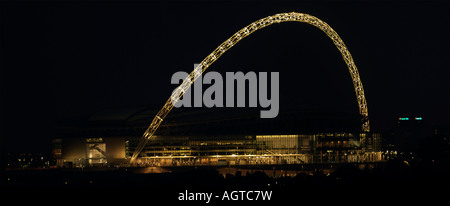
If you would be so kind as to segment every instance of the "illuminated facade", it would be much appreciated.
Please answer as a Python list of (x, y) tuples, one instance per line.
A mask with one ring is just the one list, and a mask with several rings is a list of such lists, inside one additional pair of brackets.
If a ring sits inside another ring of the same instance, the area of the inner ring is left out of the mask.
[(134, 151), (139, 143), (142, 132), (146, 129), (145, 125), (153, 116), (156, 110), (149, 108), (118, 108), (110, 110), (102, 111), (87, 118), (88, 122), (80, 122), (75, 124), (61, 125), (58, 131), (59, 138), (53, 141), (54, 147), (53, 152), (59, 166), (74, 167), (136, 166), (140, 167), (157, 166), (175, 167), (180, 166), (218, 166), (303, 164), (354, 163), (365, 163), (383, 160), (380, 135), (376, 133), (360, 132), (360, 115), (348, 113), (324, 111), (288, 111), (281, 113), (274, 119), (259, 119), (259, 111), (246, 108), (239, 109), (219, 108), (182, 108), (171, 114), (161, 126), (156, 135), (149, 140), (136, 160), (134, 165), (129, 163)]
[(98, 137), (94, 138), (71, 138), (57, 139), (53, 140), (54, 146), (53, 151), (52, 149), (53, 156), (56, 160), (57, 167), (82, 167), (101, 166), (99, 167), (117, 165), (123, 165), (126, 157), (125, 154), (125, 138), (121, 137)]
[[(319, 134), (277, 135), (258, 135), (204, 136), (156, 136), (149, 142), (137, 160), (137, 166), (214, 166), (237, 165), (260, 165), (283, 164), (312, 164), (335, 163), (345, 163), (350, 162), (355, 163), (383, 161), (381, 150), (381, 140), (379, 134), (375, 133), (321, 133)], [(63, 139), (62, 153), (58, 162), (58, 166), (73, 167), (126, 166), (139, 139), (137, 136), (128, 138), (123, 137), (107, 138), (73, 138)]]
[[(245, 165), (297, 164), (345, 163), (350, 162), (357, 163), (382, 161), (381, 144), (381, 140), (379, 134), (373, 133), (322, 133), (318, 134), (276, 135), (220, 136), (155, 136), (152, 140), (147, 143), (140, 156), (136, 159), (137, 166), (204, 166)], [(130, 158), (134, 149), (132, 145), (137, 145), (136, 138), (127, 141), (127, 157)]]

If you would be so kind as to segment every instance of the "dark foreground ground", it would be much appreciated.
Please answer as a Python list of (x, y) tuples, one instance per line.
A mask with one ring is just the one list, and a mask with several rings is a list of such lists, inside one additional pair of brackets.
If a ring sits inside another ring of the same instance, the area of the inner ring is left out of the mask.
[(205, 204), (205, 201), (178, 201), (179, 193), (190, 192), (211, 192), (220, 196), (226, 191), (247, 191), (252, 190), (272, 191), (271, 201), (224, 201), (217, 199), (213, 200), (208, 204), (271, 204), (288, 201), (297, 205), (306, 205), (305, 201), (319, 203), (338, 203), (359, 204), (374, 203), (386, 204), (392, 201), (413, 202), (420, 199), (433, 202), (438, 198), (450, 195), (450, 171), (448, 166), (432, 162), (419, 165), (409, 165), (402, 161), (393, 160), (371, 169), (361, 169), (356, 165), (350, 164), (341, 166), (331, 173), (327, 174), (320, 170), (308, 174), (301, 172), (294, 177), (269, 177), (264, 173), (256, 171), (252, 173), (241, 174), (241, 173), (222, 175), (215, 168), (205, 167), (191, 168), (170, 173), (152, 174), (137, 173), (133, 168), (123, 168), (111, 170), (84, 170), (64, 169), (42, 170), (13, 170), (5, 171), (2, 175), (1, 195), (4, 200), (11, 198), (19, 203), (30, 201), (30, 203), (53, 203), (61, 201), (68, 202), (90, 203), (97, 202), (102, 204), (117, 203), (116, 201), (131, 201), (146, 202), (151, 205), (156, 202), (183, 204)]

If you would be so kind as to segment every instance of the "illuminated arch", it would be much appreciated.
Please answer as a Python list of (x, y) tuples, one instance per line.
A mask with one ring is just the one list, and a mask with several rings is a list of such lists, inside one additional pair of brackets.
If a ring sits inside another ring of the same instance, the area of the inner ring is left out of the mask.
[(351, 55), (344, 43), (337, 33), (326, 23), (316, 17), (302, 13), (292, 12), (290, 13), (285, 13), (277, 14), (260, 19), (241, 29), (220, 45), (204, 59), (173, 93), (172, 95), (157, 114), (144, 134), (133, 155), (130, 161), (133, 162), (156, 131), (164, 119), (172, 109), (174, 104), (181, 98), (185, 91), (187, 91), (193, 82), (213, 63), (223, 54), (241, 40), (258, 30), (266, 27), (275, 23), (289, 22), (291, 21), (307, 23), (316, 27), (323, 31), (333, 42), (340, 52), (347, 66), (352, 79), (353, 84), (356, 95), (360, 115), (362, 115), (362, 131), (369, 132), (370, 128), (369, 126), (368, 111), (363, 86), (360, 80), (359, 73)]

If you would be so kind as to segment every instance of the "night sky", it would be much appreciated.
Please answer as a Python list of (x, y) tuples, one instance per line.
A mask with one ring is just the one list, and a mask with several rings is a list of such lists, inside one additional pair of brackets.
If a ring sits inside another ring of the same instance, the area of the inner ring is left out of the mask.
[[(49, 140), (55, 137), (55, 125), (62, 119), (79, 116), (88, 116), (107, 108), (148, 106), (160, 108), (176, 86), (170, 84), (171, 75), (178, 71), (192, 72), (194, 62), (198, 63), (227, 38), (243, 27), (259, 19), (273, 14), (293, 11), (311, 14), (325, 21), (341, 36), (352, 55), (359, 70), (367, 99), (372, 130), (382, 132), (394, 127), (398, 116), (421, 116), (429, 127), (450, 125), (449, 2), (335, 2), (244, 2), (169, 2), (139, 2), (127, 3), (102, 1), (95, 3), (0, 3), (1, 105), (2, 149), (14, 151), (37, 151), (50, 145)], [(290, 22), (271, 26), (256, 32), (240, 42), (225, 54), (208, 70), (222, 73), (235, 71), (280, 72), (280, 112), (296, 109), (322, 109), (345, 112), (357, 113), (356, 99), (348, 70), (338, 51), (328, 37), (320, 30), (304, 23)]]

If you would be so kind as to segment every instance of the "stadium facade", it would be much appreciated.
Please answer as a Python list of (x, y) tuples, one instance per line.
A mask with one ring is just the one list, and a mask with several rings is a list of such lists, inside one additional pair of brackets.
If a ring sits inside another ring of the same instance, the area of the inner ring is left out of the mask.
[[(135, 166), (210, 166), (255, 165), (303, 164), (320, 164), (353, 162), (358, 163), (382, 161), (383, 157), (380, 134), (360, 132), (360, 119), (359, 115), (332, 112), (316, 111), (293, 111), (286, 113), (282, 113), (275, 119), (260, 119), (257, 112), (248, 109), (242, 110), (233, 110), (225, 109), (199, 109), (181, 110), (170, 115), (167, 121), (161, 126), (158, 134), (149, 141), (137, 159)], [(147, 124), (156, 111), (148, 108), (124, 108), (104, 111), (83, 119), (71, 120), (64, 120), (59, 127), (58, 138), (53, 140), (53, 156), (57, 161), (57, 165), (61, 167), (122, 166), (129, 166), (129, 160), (136, 147)]]

